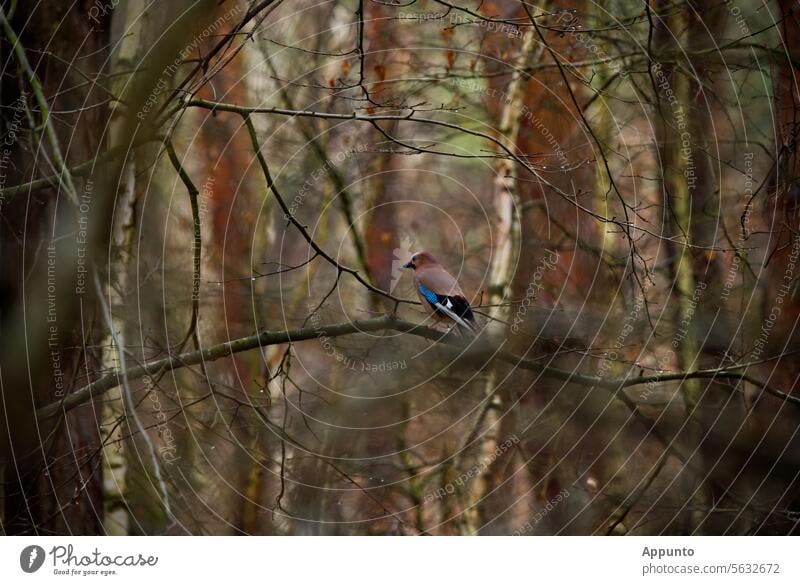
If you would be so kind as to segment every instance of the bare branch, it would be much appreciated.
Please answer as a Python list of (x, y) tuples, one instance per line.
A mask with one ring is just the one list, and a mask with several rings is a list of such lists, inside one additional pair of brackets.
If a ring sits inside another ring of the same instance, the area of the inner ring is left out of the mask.
[(389, 314), (375, 318), (292, 330), (267, 331), (194, 351), (144, 363), (124, 371), (112, 372), (66, 396), (62, 400), (37, 409), (38, 418), (48, 418), (72, 409), (118, 385), (123, 374), (131, 381), (148, 374), (177, 369), (207, 361), (212, 361), (251, 349), (324, 337), (332, 338), (359, 333), (366, 333), (384, 330), (394, 330), (456, 347), (473, 359), (498, 359), (519, 368), (538, 372), (549, 378), (577, 384), (588, 387), (596, 387), (611, 390), (621, 396), (620, 390), (632, 386), (671, 381), (684, 381), (690, 379), (727, 379), (744, 380), (785, 401), (800, 406), (800, 398), (785, 393), (749, 375), (735, 371), (747, 365), (683, 372), (670, 372), (644, 376), (607, 379), (547, 366), (529, 358), (521, 357), (500, 349), (480, 340), (470, 343), (432, 328), (397, 319)]

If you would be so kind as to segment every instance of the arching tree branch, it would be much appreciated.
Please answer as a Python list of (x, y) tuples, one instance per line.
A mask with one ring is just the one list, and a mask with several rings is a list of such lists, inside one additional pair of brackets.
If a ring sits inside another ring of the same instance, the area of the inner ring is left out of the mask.
[[(604, 388), (617, 393), (627, 387), (671, 381), (682, 381), (690, 379), (730, 379), (746, 381), (773, 395), (800, 407), (800, 398), (788, 394), (747, 374), (738, 371), (748, 365), (685, 372), (673, 372), (644, 376), (607, 379), (544, 365), (536, 360), (521, 357), (500, 349), (487, 341), (480, 339), (469, 342), (428, 327), (401, 320), (387, 314), (376, 318), (292, 330), (266, 331), (202, 349), (152, 361), (127, 369), (124, 374), (130, 381), (165, 370), (173, 370), (188, 366), (215, 360), (252, 349), (280, 344), (297, 342), (321, 337), (332, 338), (359, 333), (366, 333), (384, 330), (392, 330), (443, 343), (461, 350), (470, 358), (490, 360), (497, 359), (518, 368), (539, 372), (545, 377), (588, 387)], [(52, 417), (70, 410), (102, 394), (120, 384), (123, 372), (117, 371), (106, 375), (66, 396), (61, 400), (38, 409), (36, 414), (40, 419)]]

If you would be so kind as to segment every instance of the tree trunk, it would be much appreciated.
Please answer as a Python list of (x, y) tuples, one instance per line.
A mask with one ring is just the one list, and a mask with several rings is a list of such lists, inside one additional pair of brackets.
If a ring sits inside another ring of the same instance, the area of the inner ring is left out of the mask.
[[(41, 427), (34, 418), (35, 407), (51, 403), (86, 381), (100, 359), (95, 349), (80, 349), (92, 345), (95, 304), (90, 280), (77, 267), (90, 271), (90, 264), (79, 261), (79, 253), (90, 254), (92, 240), (79, 242), (74, 230), (104, 220), (95, 214), (96, 202), (104, 195), (94, 192), (90, 180), (73, 186), (85, 210), (77, 209), (67, 196), (68, 180), (58, 194), (52, 187), (19, 194), (10, 200), (3, 200), (0, 209), (0, 257), (3, 268), (0, 286), (0, 326), (4, 334), (0, 353), (0, 462), (4, 484), (2, 522), (5, 534), (95, 534), (101, 530), (102, 508), (100, 461), (100, 439), (94, 413), (100, 406), (91, 402), (71, 412), (54, 427)], [(5, 62), (23, 78), (2, 83), (2, 104), (15, 104), (11, 111), (3, 114), (6, 129), (15, 139), (2, 159), (4, 188), (52, 174), (52, 167), (44, 164), (41, 150), (35, 158), (28, 147), (29, 119), (44, 127), (53, 123), (49, 111), (75, 112), (58, 115), (62, 122), (48, 138), (46, 130), (30, 141), (48, 152), (51, 160), (58, 166), (54, 140), (68, 165), (92, 159), (99, 152), (99, 133), (107, 118), (107, 106), (86, 109), (87, 104), (101, 103), (106, 97), (96, 85), (87, 84), (76, 70), (101, 71), (107, 56), (107, 19), (97, 24), (86, 17), (83, 5), (53, 4), (44, 9), (40, 4), (19, 2), (8, 26), (17, 34), (31, 71), (16, 65), (20, 60), (8, 31), (3, 29), (1, 51)], [(48, 110), (35, 97), (35, 85), (39, 85)], [(71, 128), (85, 129), (73, 134)]]

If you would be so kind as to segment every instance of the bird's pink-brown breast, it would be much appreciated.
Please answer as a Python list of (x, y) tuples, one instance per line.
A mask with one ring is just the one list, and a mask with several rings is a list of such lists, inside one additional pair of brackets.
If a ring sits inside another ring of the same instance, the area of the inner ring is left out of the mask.
[(440, 295), (457, 296), (465, 296), (454, 277), (451, 275), (439, 265), (421, 267), (415, 271), (414, 277), (415, 285), (421, 284), (430, 290)]

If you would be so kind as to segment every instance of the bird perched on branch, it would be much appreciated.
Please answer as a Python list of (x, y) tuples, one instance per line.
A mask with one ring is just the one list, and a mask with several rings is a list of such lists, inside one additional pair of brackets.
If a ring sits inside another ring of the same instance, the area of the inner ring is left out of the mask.
[(443, 321), (452, 323), (460, 334), (474, 334), (478, 332), (478, 327), (469, 303), (454, 277), (446, 271), (433, 255), (426, 251), (421, 251), (413, 255), (410, 261), (402, 267), (414, 270), (413, 277), (414, 287), (423, 305), (432, 315), (436, 321)]

